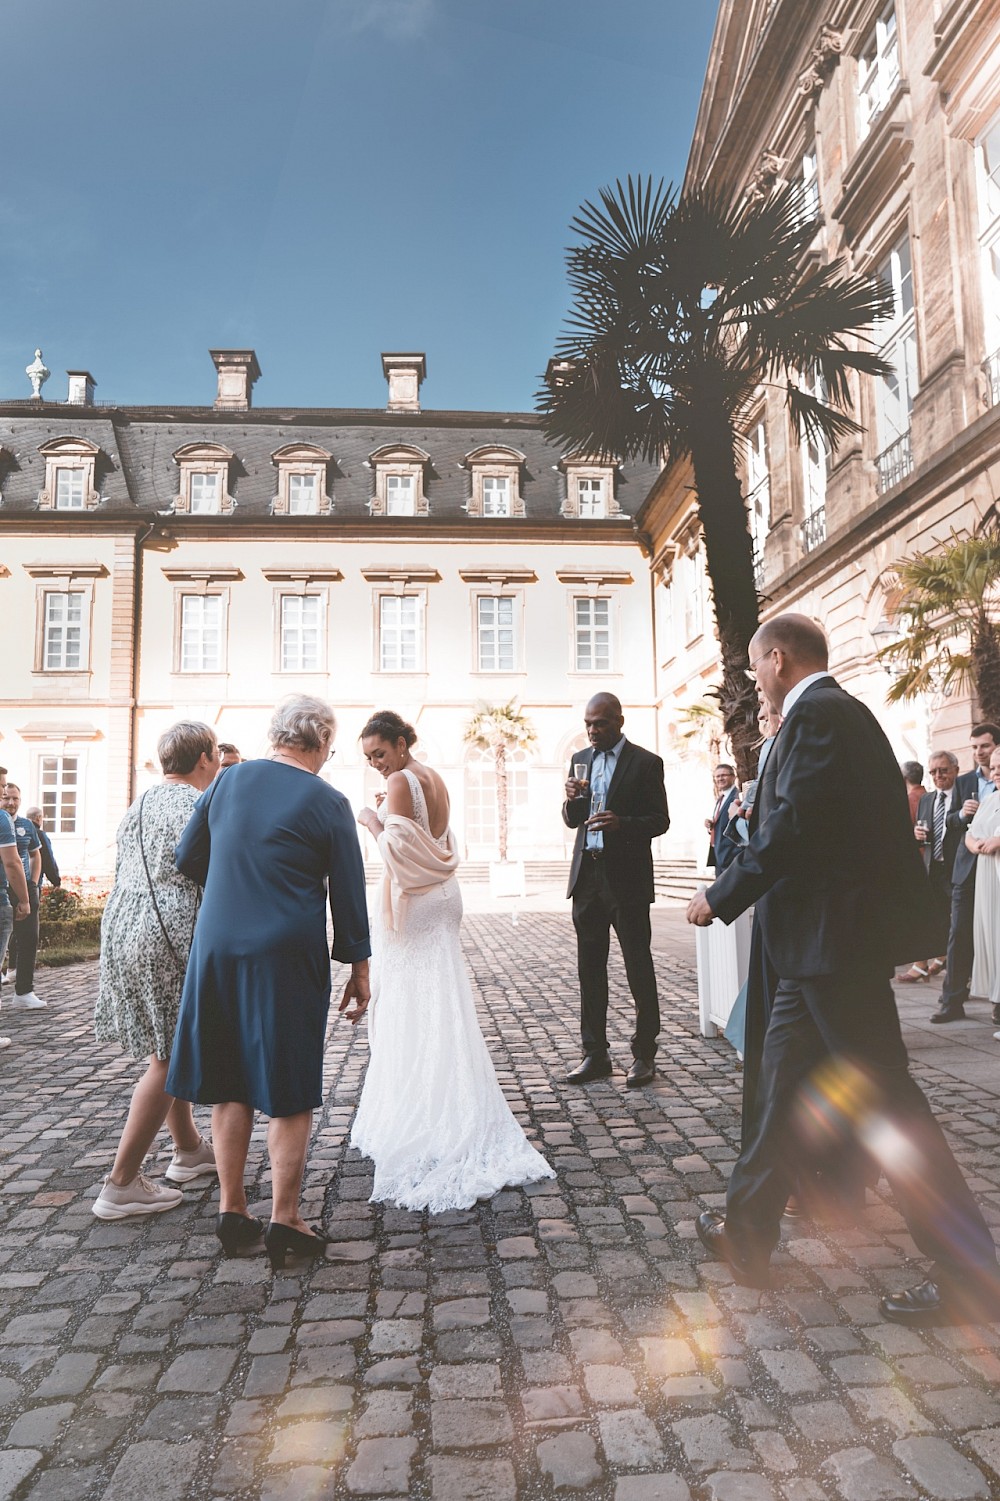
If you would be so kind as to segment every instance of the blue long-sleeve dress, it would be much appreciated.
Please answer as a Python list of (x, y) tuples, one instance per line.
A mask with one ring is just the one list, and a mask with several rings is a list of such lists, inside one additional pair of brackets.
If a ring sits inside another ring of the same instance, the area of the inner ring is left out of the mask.
[(334, 928), (333, 959), (349, 964), (370, 956), (363, 865), (354, 817), (346, 798), (311, 773), (280, 762), (257, 760), (231, 767), (202, 795), (175, 853), (179, 870), (205, 887), (185, 980), (166, 1087), (170, 1095), (202, 1104), (241, 1102), (279, 1118), (317, 1107), (322, 1103), (322, 1057), (331, 986), (326, 936), (327, 889)]

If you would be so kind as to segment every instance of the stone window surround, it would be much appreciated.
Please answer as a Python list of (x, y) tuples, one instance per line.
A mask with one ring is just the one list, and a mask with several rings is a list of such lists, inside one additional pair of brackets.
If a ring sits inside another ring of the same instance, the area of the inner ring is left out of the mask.
[(387, 480), (390, 475), (407, 476), (414, 480), (414, 516), (424, 516), (430, 512), (425, 489), (425, 473), (430, 460), (430, 454), (414, 445), (395, 443), (385, 445), (369, 454), (368, 464), (374, 470), (375, 482), (375, 492), (369, 506), (371, 515), (383, 517), (388, 515)]
[(38, 496), (39, 509), (56, 510), (57, 471), (61, 469), (71, 469), (83, 473), (83, 506), (72, 510), (86, 511), (93, 509), (101, 503), (102, 499), (96, 488), (95, 474), (97, 457), (101, 451), (98, 445), (88, 439), (69, 435), (50, 440), (39, 446), (38, 451), (45, 459), (45, 477), (44, 486)]
[[(623, 675), (620, 665), (620, 589), (633, 583), (633, 576), (628, 570), (605, 568), (588, 564), (581, 567), (565, 567), (556, 569), (557, 580), (567, 585), (566, 606), (568, 618), (569, 663), (568, 670), (570, 676), (592, 678), (601, 671), (607, 676), (619, 677)], [(610, 667), (606, 669), (582, 669), (577, 667), (577, 647), (575, 602), (577, 598), (609, 599)]]
[(521, 488), (522, 467), (526, 461), (526, 454), (506, 445), (482, 445), (466, 455), (461, 464), (470, 471), (471, 485), (470, 498), (464, 508), (469, 516), (484, 517), (484, 478), (508, 479), (510, 508), (506, 518), (493, 516), (483, 518), (489, 520), (523, 518), (526, 514)]
[[(35, 635), (32, 672), (45, 678), (49, 684), (54, 678), (76, 680), (90, 677), (92, 670), (91, 652), (93, 613), (95, 598), (95, 580), (109, 576), (106, 566), (98, 561), (72, 563), (31, 563), (22, 565), (30, 576), (36, 579)], [(82, 665), (78, 668), (45, 668), (45, 651), (46, 596), (51, 593), (77, 593), (83, 596), (81, 659)]]
[[(243, 571), (237, 566), (218, 565), (203, 567), (163, 567), (164, 578), (173, 583), (172, 674), (185, 677), (220, 678), (228, 675), (228, 656), (231, 583), (244, 579)], [(214, 596), (222, 599), (220, 630), (220, 663), (218, 667), (205, 669), (183, 669), (182, 661), (183, 598), (189, 595)]]
[[(344, 580), (340, 569), (262, 568), (263, 575), (274, 585), (272, 596), (273, 636), (273, 673), (286, 677), (289, 673), (316, 674), (328, 674), (329, 667), (330, 584)], [(317, 668), (287, 669), (282, 666), (282, 599), (291, 595), (320, 598), (321, 602), (322, 627), (320, 641), (320, 660)]]
[[(231, 514), (236, 503), (230, 492), (230, 467), (235, 456), (232, 451), (220, 444), (205, 441), (185, 444), (171, 456), (179, 468), (179, 489), (173, 503), (174, 513), (199, 515), (218, 514)], [(192, 476), (196, 473), (213, 473), (219, 476), (219, 506), (216, 512), (192, 512), (191, 497)]]
[[(471, 675), (477, 677), (502, 677), (506, 678), (527, 672), (524, 657), (524, 591), (499, 584), (494, 587), (481, 586), (470, 588), (470, 603)], [(479, 601), (484, 598), (493, 599), (510, 599), (513, 604), (512, 619), (513, 641), (513, 666), (509, 668), (485, 668), (480, 666), (480, 634)]]
[[(891, 107), (901, 87), (905, 87), (905, 71), (903, 65), (903, 39), (900, 14), (901, 8), (896, 0), (872, 0), (854, 28), (854, 44), (852, 48), (854, 76), (856, 146), (860, 146), (877, 126), (882, 117)], [(884, 96), (878, 108), (866, 119), (863, 113), (861, 96), (862, 76), (862, 55), (872, 43), (876, 44), (875, 59), (868, 83), (882, 83)], [(893, 18), (896, 76), (891, 82), (891, 87), (885, 90), (882, 75), (886, 70), (882, 40), (882, 29), (891, 12)]]
[[(273, 612), (274, 674), (284, 677), (295, 675), (313, 676), (328, 673), (329, 589), (304, 587), (293, 589), (276, 587), (273, 596), (274, 605)], [(316, 667), (287, 667), (283, 661), (283, 623), (284, 603), (285, 599), (316, 599), (319, 603), (318, 648)]]
[(615, 495), (616, 463), (597, 457), (581, 453), (565, 456), (557, 466), (566, 476), (566, 494), (559, 512), (566, 517), (580, 517), (578, 483), (581, 479), (600, 480), (604, 485), (605, 519), (619, 516), (623, 513)]
[(271, 459), (277, 470), (277, 492), (272, 501), (271, 511), (275, 515), (290, 515), (290, 480), (293, 475), (312, 475), (316, 478), (317, 511), (311, 514), (328, 515), (333, 507), (333, 498), (327, 491), (328, 471), (333, 454), (316, 445), (301, 443), (288, 443), (272, 453)]
[[(441, 581), (441, 575), (435, 567), (423, 565), (401, 566), (374, 566), (361, 568), (362, 575), (372, 586), (372, 672), (378, 675), (405, 676), (410, 677), (416, 674), (426, 675), (427, 637), (426, 628), (427, 606), (427, 584)], [(418, 664), (414, 669), (383, 669), (381, 665), (381, 598), (394, 595), (400, 597), (414, 597), (421, 601)]]

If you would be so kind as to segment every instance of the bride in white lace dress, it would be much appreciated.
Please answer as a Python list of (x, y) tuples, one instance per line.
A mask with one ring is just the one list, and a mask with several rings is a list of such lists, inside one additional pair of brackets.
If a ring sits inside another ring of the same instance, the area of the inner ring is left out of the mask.
[(370, 1060), (350, 1142), (376, 1163), (372, 1202), (391, 1202), (404, 1208), (437, 1212), (466, 1208), (504, 1187), (554, 1177), (553, 1169), (529, 1143), (503, 1096), (481, 1031), (461, 948), (462, 896), (455, 873), (458, 863), (456, 843), (448, 824), (449, 796), (440, 775), (411, 758), (416, 732), (396, 714), (384, 710), (373, 717), (362, 732), (362, 747), (370, 765), (386, 779), (386, 794), (377, 812), (365, 807), (358, 819), (376, 839), (386, 868), (372, 918), (372, 1001), (368, 1013)]

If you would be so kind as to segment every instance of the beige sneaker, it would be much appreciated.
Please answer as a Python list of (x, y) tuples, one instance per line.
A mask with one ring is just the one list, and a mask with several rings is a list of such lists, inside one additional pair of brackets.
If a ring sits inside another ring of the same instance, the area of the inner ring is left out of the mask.
[(201, 1177), (217, 1175), (218, 1171), (212, 1145), (202, 1138), (198, 1147), (194, 1151), (188, 1152), (175, 1151), (171, 1161), (165, 1172), (165, 1178), (174, 1183), (186, 1183)]
[(168, 1188), (152, 1182), (141, 1170), (132, 1182), (122, 1188), (114, 1184), (109, 1174), (105, 1179), (101, 1192), (92, 1205), (93, 1213), (103, 1220), (113, 1220), (162, 1212), (178, 1206), (185, 1199), (180, 1190)]

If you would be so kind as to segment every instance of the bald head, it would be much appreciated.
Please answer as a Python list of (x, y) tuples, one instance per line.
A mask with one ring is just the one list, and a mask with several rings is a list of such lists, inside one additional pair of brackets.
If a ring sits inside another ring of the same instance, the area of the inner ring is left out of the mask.
[(786, 613), (764, 623), (756, 633), (751, 643), (751, 661), (764, 652), (769, 652), (777, 648), (793, 663), (804, 668), (806, 673), (826, 670), (828, 666), (828, 645), (825, 633), (813, 620), (803, 614)]
[(586, 706), (584, 717), (584, 721), (589, 741), (596, 752), (608, 751), (615, 746), (621, 737), (624, 720), (621, 703), (615, 695), (603, 691), (593, 696)]
[(603, 713), (615, 716), (622, 717), (622, 706), (619, 699), (613, 694), (606, 692), (602, 692), (593, 696), (586, 706), (585, 716), (594, 713)]

